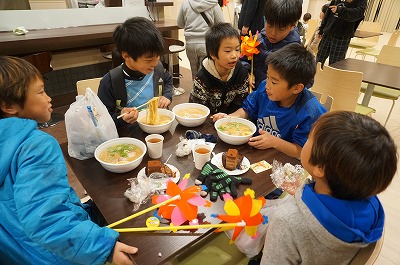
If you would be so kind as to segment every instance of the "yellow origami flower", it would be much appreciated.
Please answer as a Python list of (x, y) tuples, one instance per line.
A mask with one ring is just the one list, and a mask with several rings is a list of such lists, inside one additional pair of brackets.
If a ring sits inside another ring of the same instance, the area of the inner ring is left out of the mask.
[(256, 47), (262, 42), (258, 41), (257, 40), (258, 34), (256, 34), (253, 38), (253, 36), (250, 30), (249, 35), (250, 36), (242, 36), (241, 39), (242, 40), (241, 47), (241, 55), (243, 56), (247, 56), (249, 60), (252, 60), (254, 54), (258, 54), (259, 52), (258, 48)]

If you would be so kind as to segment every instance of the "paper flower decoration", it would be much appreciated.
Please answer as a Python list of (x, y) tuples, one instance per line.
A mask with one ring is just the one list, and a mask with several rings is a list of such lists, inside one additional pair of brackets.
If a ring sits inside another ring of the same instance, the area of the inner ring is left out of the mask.
[[(248, 188), (244, 193), (244, 196), (233, 200), (229, 194), (224, 195), (225, 201), (224, 209), (227, 214), (221, 215), (216, 215), (212, 216), (229, 223), (238, 223), (244, 221), (246, 226), (238, 226), (234, 227), (233, 235), (230, 243), (233, 243), (244, 228), (246, 233), (254, 239), (257, 235), (257, 227), (262, 224), (267, 224), (267, 217), (262, 215), (260, 211), (266, 201), (264, 197), (261, 197), (257, 199), (254, 199), (254, 191)], [(216, 232), (232, 229), (233, 228), (218, 228)]]
[[(254, 60), (253, 59), (254, 54), (258, 54), (260, 52), (258, 48), (256, 47), (262, 42), (257, 40), (258, 35), (258, 31), (257, 31), (255, 36), (252, 35), (251, 31), (249, 31), (249, 36), (242, 36), (241, 38), (242, 42), (241, 43), (241, 57), (246, 56), (251, 62), (251, 77), (253, 77)], [(249, 93), (253, 92), (252, 91), (250, 84), (249, 85)]]
[(164, 205), (159, 208), (158, 213), (161, 217), (166, 219), (170, 219), (173, 226), (178, 226), (182, 224), (187, 221), (189, 221), (189, 224), (198, 224), (197, 216), (198, 210), (198, 206), (211, 207), (211, 202), (207, 201), (203, 198), (197, 194), (201, 191), (201, 187), (197, 186), (191, 186), (186, 188), (190, 174), (186, 174), (178, 185), (171, 181), (170, 180), (167, 184), (166, 194), (162, 195), (156, 195), (152, 197), (153, 204), (159, 204), (169, 199), (178, 195), (180, 196), (180, 198)]

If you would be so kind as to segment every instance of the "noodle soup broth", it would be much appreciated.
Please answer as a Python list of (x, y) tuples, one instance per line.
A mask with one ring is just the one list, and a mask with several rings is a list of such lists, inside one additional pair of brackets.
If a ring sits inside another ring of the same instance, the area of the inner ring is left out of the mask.
[(138, 158), (143, 154), (143, 150), (139, 147), (137, 145), (131, 144), (118, 144), (109, 147), (103, 150), (99, 155), (99, 159), (103, 161), (104, 162), (114, 164), (124, 164), (133, 161)]

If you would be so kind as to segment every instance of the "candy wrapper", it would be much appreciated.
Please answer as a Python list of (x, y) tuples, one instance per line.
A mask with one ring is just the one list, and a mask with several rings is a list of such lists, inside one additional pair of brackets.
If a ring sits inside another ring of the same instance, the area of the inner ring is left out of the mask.
[(129, 181), (131, 187), (126, 190), (124, 194), (124, 196), (128, 198), (130, 201), (134, 203), (134, 207), (133, 211), (137, 211), (139, 208), (141, 204), (145, 204), (151, 196), (155, 194), (159, 194), (163, 193), (163, 190), (159, 190), (159, 185), (160, 184), (155, 181), (143, 181), (139, 182), (137, 178), (132, 178), (127, 180)]
[(272, 181), (276, 187), (283, 190), (288, 192), (288, 193), (293, 195), (298, 187), (302, 184), (305, 179), (307, 174), (301, 165), (297, 165), (293, 166), (293, 165), (289, 163), (283, 164), (274, 159), (272, 167), (272, 173), (271, 175)]

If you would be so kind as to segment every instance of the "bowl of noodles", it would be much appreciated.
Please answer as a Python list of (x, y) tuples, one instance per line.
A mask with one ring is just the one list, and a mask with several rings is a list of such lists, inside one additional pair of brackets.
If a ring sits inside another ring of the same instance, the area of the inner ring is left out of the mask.
[(141, 129), (145, 132), (151, 134), (158, 134), (163, 133), (169, 130), (172, 124), (175, 119), (175, 114), (171, 111), (166, 109), (162, 109), (158, 108), (156, 111), (149, 108), (148, 108), (140, 112), (139, 113), (137, 121)]
[(124, 173), (132, 170), (138, 167), (147, 151), (146, 144), (139, 140), (134, 138), (126, 137), (122, 137), (109, 140), (103, 143), (96, 148), (94, 155), (97, 161), (107, 170), (111, 172), (118, 173)]
[(226, 143), (233, 145), (240, 145), (248, 142), (248, 141), (253, 135), (256, 131), (256, 127), (254, 123), (246, 119), (240, 118), (230, 117), (220, 119), (215, 122), (214, 126), (217, 132), (219, 138)]
[(172, 110), (174, 112), (176, 119), (178, 122), (180, 124), (187, 127), (195, 127), (200, 125), (204, 123), (210, 113), (210, 111), (208, 107), (200, 104), (194, 103), (183, 103), (175, 106)]

